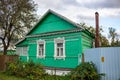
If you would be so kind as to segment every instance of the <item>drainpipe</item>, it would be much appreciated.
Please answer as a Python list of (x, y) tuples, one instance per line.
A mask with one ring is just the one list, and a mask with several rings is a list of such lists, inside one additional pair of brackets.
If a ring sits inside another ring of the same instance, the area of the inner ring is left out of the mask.
[(99, 47), (99, 13), (97, 11), (95, 14), (95, 19), (96, 29), (95, 42), (95, 48)]

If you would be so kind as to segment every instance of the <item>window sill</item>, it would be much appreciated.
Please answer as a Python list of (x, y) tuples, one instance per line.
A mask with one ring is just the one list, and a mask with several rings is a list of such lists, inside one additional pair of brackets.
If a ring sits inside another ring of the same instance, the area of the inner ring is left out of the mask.
[(55, 56), (54, 59), (64, 59), (65, 61), (65, 56)]
[(37, 58), (45, 58), (45, 56), (37, 56)]

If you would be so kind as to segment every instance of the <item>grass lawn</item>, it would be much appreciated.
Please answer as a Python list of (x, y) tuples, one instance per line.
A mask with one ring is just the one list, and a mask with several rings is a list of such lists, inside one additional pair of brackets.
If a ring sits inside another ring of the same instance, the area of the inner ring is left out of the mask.
[[(9, 76), (2, 72), (0, 72), (0, 80), (27, 80), (27, 79), (13, 76)], [(39, 79), (42, 80), (71, 80), (67, 77), (63, 76), (45, 76), (44, 79)]]
[(0, 72), (0, 80), (28, 80), (26, 79), (25, 79), (13, 76), (9, 76), (2, 72)]

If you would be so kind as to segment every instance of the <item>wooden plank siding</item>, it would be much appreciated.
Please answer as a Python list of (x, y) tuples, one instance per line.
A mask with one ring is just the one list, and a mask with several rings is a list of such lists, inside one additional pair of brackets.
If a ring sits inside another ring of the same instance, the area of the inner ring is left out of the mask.
[[(64, 34), (60, 35), (50, 36), (45, 37), (37, 38), (33, 40), (34, 39), (30, 38), (27, 40), (25, 41), (28, 42), (29, 49), (28, 54), (29, 52), (29, 59), (31, 59), (35, 62), (37, 62), (41, 63), (46, 66), (54, 67), (58, 67), (59, 69), (59, 67), (64, 68), (73, 68), (77, 66), (78, 64), (78, 54), (81, 54), (82, 52), (80, 45), (81, 45), (81, 38), (80, 33), (73, 33), (75, 34), (71, 33), (73, 34), (66, 34), (62, 35)], [(64, 37), (65, 39), (65, 50), (66, 56), (65, 60), (61, 59), (62, 60), (57, 59), (56, 61), (54, 58), (54, 38), (58, 38), (58, 36), (60, 37)], [(46, 42), (46, 54), (45, 59), (36, 58), (37, 48), (37, 43), (36, 41), (40, 39), (45, 40)], [(25, 56), (21, 56), (22, 61), (23, 60), (27, 60)], [(29, 41), (31, 41), (32, 39), (32, 42), (29, 43)]]

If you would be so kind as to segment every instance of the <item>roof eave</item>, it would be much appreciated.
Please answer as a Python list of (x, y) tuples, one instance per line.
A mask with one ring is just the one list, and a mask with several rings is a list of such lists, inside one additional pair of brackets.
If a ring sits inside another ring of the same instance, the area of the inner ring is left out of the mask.
[(37, 37), (49, 36), (54, 35), (63, 34), (76, 32), (82, 31), (84, 29), (78, 28), (76, 29), (70, 30), (66, 30), (60, 31), (50, 32), (38, 34), (26, 36), (26, 38)]
[(27, 38), (23, 38), (21, 39), (15, 43), (15, 47), (17, 45), (26, 39)]
[(86, 29), (84, 29), (83, 32), (87, 33), (89, 35), (93, 38), (95, 38), (95, 35)]

